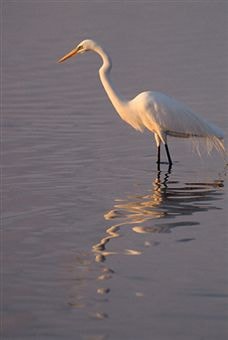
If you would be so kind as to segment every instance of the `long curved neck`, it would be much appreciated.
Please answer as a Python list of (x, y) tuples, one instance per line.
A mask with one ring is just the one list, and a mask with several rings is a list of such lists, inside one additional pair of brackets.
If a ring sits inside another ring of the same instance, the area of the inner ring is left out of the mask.
[(126, 101), (120, 96), (114, 88), (111, 82), (110, 75), (112, 64), (111, 60), (107, 53), (100, 47), (97, 47), (95, 51), (99, 54), (103, 61), (103, 64), (99, 70), (99, 73), (102, 84), (110, 100), (118, 113), (120, 113), (121, 109), (125, 106)]

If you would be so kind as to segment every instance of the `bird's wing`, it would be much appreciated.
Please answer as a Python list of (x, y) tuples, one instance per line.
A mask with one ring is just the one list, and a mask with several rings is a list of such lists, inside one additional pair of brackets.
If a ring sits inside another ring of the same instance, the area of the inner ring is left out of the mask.
[(195, 113), (183, 104), (170, 97), (158, 92), (148, 92), (147, 95), (147, 104), (146, 113), (147, 120), (149, 119), (159, 127), (161, 131), (166, 133), (167, 135), (171, 135), (179, 137), (207, 137), (214, 136), (220, 139), (224, 137), (222, 131), (216, 126), (212, 124), (199, 115)]
[[(214, 146), (218, 151), (223, 151), (225, 150), (223, 142), (224, 135), (222, 130), (197, 114), (192, 111), (183, 104), (172, 98), (158, 92), (143, 92), (134, 99), (132, 103), (137, 112), (137, 120), (142, 130), (145, 127), (154, 133), (158, 135), (163, 144), (167, 142), (167, 135), (172, 136), (186, 138), (191, 137), (195, 148), (200, 154), (199, 150), (200, 140), (204, 142), (204, 143), (209, 154)], [(204, 137), (199, 139), (198, 137)]]

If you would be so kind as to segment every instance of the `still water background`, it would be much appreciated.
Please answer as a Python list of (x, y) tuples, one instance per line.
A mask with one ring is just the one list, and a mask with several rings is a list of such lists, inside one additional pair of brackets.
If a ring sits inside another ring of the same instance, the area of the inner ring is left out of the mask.
[(171, 173), (164, 163), (159, 174), (156, 169), (156, 150), (152, 134), (147, 132), (142, 135), (123, 123), (112, 107), (98, 79), (99, 57), (90, 53), (76, 57), (60, 65), (56, 61), (84, 38), (94, 38), (109, 51), (113, 60), (113, 81), (122, 94), (129, 98), (146, 89), (161, 91), (177, 98), (227, 131), (227, 3), (223, 1), (161, 1), (157, 2), (131, 1), (74, 1), (2, 1), (2, 85), (3, 114), (2, 119), (3, 211), (1, 241), (3, 260), (3, 320), (2, 330), (4, 339), (81, 339), (85, 340), (146, 339), (166, 340), (175, 339), (227, 339), (228, 333), (227, 319), (228, 313), (227, 218), (225, 196), (226, 162), (223, 157), (216, 155), (198, 157), (192, 150), (188, 141), (170, 139), (170, 150), (175, 161)]

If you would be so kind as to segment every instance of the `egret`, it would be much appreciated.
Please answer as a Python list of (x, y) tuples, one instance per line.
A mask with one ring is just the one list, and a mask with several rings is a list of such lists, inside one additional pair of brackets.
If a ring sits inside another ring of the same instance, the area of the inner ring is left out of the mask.
[(160, 151), (160, 147), (162, 143), (165, 147), (169, 165), (171, 168), (172, 162), (167, 142), (167, 136), (186, 138), (204, 138), (209, 152), (214, 147), (219, 151), (224, 151), (224, 147), (223, 140), (224, 136), (223, 131), (197, 114), (193, 112), (183, 104), (172, 98), (160, 92), (146, 91), (141, 93), (131, 100), (125, 100), (116, 90), (112, 84), (110, 76), (112, 65), (111, 58), (102, 47), (92, 40), (86, 39), (77, 45), (74, 49), (59, 60), (60, 63), (77, 54), (81, 54), (88, 51), (92, 51), (98, 54), (101, 58), (103, 63), (99, 70), (100, 79), (109, 98), (115, 109), (121, 118), (135, 129), (142, 132), (145, 128), (154, 133), (155, 140), (157, 147), (157, 163), (161, 164)]

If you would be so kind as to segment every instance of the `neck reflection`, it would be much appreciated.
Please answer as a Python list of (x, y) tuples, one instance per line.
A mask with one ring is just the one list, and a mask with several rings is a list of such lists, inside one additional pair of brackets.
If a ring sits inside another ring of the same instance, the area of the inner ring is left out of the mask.
[[(103, 302), (109, 302), (111, 297), (112, 283), (112, 279), (115, 275), (115, 270), (118, 270), (118, 261), (115, 269), (107, 262), (108, 257), (122, 255), (135, 256), (143, 254), (145, 247), (159, 245), (161, 241), (156, 241), (155, 234), (161, 233), (159, 239), (162, 240), (162, 233), (170, 233), (173, 229), (178, 227), (183, 228), (201, 224), (193, 215), (197, 212), (206, 211), (213, 209), (219, 209), (216, 205), (216, 200), (221, 199), (224, 192), (220, 190), (223, 185), (223, 180), (218, 179), (208, 182), (188, 182), (182, 183), (176, 180), (172, 180), (171, 167), (165, 174), (159, 170), (152, 182), (152, 186), (142, 194), (138, 194), (130, 195), (122, 199), (116, 199), (113, 208), (104, 215), (105, 220), (110, 223), (100, 241), (92, 247), (92, 251), (99, 266), (99, 269), (96, 274), (96, 278), (98, 285), (96, 292), (96, 299), (102, 303), (96, 305), (92, 317), (96, 319), (105, 319), (109, 317), (108, 312), (103, 312), (104, 306)], [(132, 244), (140, 244), (140, 249), (129, 249), (125, 244)], [(143, 291), (136, 291), (134, 295), (140, 298), (144, 296)], [(193, 241), (194, 238), (178, 239), (178, 242), (186, 242)], [(134, 241), (140, 235), (145, 239), (144, 243)]]

